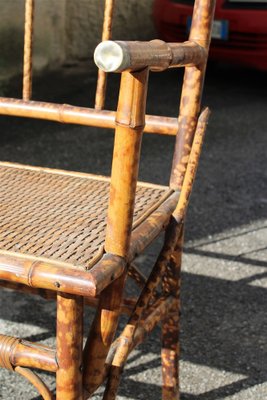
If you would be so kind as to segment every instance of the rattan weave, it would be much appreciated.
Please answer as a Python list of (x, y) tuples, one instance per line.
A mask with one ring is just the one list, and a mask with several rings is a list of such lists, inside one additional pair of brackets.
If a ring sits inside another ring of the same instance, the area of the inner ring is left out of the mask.
[[(0, 163), (0, 251), (4, 251), (48, 259), (88, 268), (102, 256), (106, 225), (106, 215), (109, 193), (109, 180), (90, 175), (70, 174), (28, 167)], [(171, 194), (168, 188), (138, 184), (134, 216), (134, 227), (161, 203)]]

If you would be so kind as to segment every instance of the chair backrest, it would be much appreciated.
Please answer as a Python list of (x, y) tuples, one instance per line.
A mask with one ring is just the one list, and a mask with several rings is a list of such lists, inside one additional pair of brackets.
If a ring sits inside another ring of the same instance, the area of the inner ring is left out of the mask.
[[(23, 91), (22, 100), (5, 98), (0, 98), (0, 114), (46, 119), (67, 123), (74, 123), (102, 127), (115, 128), (115, 139), (111, 180), (111, 190), (108, 217), (108, 224), (106, 242), (106, 251), (125, 257), (128, 251), (133, 214), (140, 155), (141, 142), (143, 131), (147, 132), (177, 135), (170, 180), (170, 187), (174, 190), (181, 190), (200, 111), (201, 97), (210, 40), (215, 0), (196, 0), (193, 14), (189, 40), (183, 43), (168, 43), (158, 40), (147, 42), (110, 42), (114, 0), (106, 0), (102, 39), (106, 39), (96, 48), (95, 59), (100, 68), (96, 98), (95, 108), (77, 107), (66, 105), (31, 101), (34, 0), (25, 0), (25, 33), (24, 56)], [(174, 118), (153, 116), (146, 116), (146, 99), (149, 71), (160, 71), (170, 67), (185, 67), (185, 71), (178, 119)], [(117, 112), (103, 110), (106, 84), (106, 72), (121, 72), (121, 82)]]

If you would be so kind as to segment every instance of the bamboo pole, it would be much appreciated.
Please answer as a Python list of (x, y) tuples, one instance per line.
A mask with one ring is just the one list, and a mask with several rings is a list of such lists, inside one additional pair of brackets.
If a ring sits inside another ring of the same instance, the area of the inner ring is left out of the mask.
[[(115, 0), (106, 0), (105, 5), (103, 25), (102, 34), (102, 41), (110, 40), (112, 36), (112, 26)], [(97, 86), (96, 90), (95, 103), (95, 110), (101, 110), (104, 108), (106, 91), (107, 77), (107, 73), (99, 69), (98, 72)]]
[[(139, 163), (141, 141), (144, 124), (147, 88), (148, 71), (144, 70), (133, 74), (127, 72), (122, 74), (118, 108), (116, 116), (116, 128), (111, 180), (110, 198), (108, 212), (105, 249), (108, 253), (115, 254), (125, 259), (128, 255), (132, 225), (133, 213)], [(126, 273), (100, 294), (100, 303), (84, 352), (84, 386), (88, 393), (92, 394), (103, 381), (105, 373), (104, 366), (107, 354), (116, 330), (119, 316), (118, 310), (121, 302)]]
[[(41, 289), (46, 289), (87, 297), (94, 297), (109, 284), (123, 273), (125, 266), (125, 261), (121, 258), (109, 254), (105, 254), (98, 263), (97, 263), (88, 271), (83, 268), (77, 268), (69, 264), (52, 261), (40, 261), (37, 257), (25, 256), (20, 256), (15, 253), (9, 254), (6, 251), (5, 254), (0, 254), (0, 280), (10, 281)], [(16, 276), (14, 276), (14, 269), (16, 269)]]
[(180, 345), (179, 337), (180, 333), (180, 308), (181, 310), (180, 299), (181, 273), (182, 252), (184, 233), (184, 225), (174, 224), (173, 229), (177, 232), (179, 232), (178, 238), (164, 275), (162, 279), (162, 283), (163, 295), (173, 299), (173, 301), (167, 313), (163, 317), (161, 321), (162, 339), (162, 348), (161, 352), (162, 366), (162, 400), (168, 400), (179, 399), (179, 367)]
[(120, 306), (123, 293), (124, 285), (126, 274), (125, 274), (115, 281), (101, 293), (98, 309), (89, 333), (83, 353), (83, 363), (84, 367), (83, 378), (83, 383), (86, 394), (86, 398), (94, 393), (97, 388), (101, 385), (105, 377), (105, 369), (104, 367), (107, 355), (116, 330), (120, 313)]
[(154, 316), (146, 308), (153, 296), (154, 291), (162, 278), (163, 286), (163, 295), (172, 302), (170, 308), (167, 312), (161, 314), (162, 324), (162, 360), (163, 382), (162, 392), (164, 400), (170, 400), (178, 398), (179, 394), (179, 373), (178, 369), (179, 351), (179, 321), (180, 299), (180, 276), (183, 236), (183, 222), (187, 208), (190, 195), (192, 189), (209, 114), (209, 110), (207, 107), (202, 113), (199, 118), (195, 136), (191, 151), (183, 184), (178, 203), (166, 231), (165, 240), (162, 250), (138, 300), (131, 316), (125, 328), (113, 347), (110, 352), (108, 365), (112, 364), (104, 397), (105, 400), (113, 400), (115, 398), (123, 367), (131, 350), (143, 339), (146, 329), (142, 315), (146, 311), (153, 327)]
[(202, 93), (206, 67), (207, 57), (211, 35), (211, 30), (215, 6), (215, 0), (196, 0), (195, 2), (191, 28), (189, 37), (189, 41), (196, 43), (206, 50), (206, 56), (200, 65), (186, 67), (185, 70), (183, 85), (181, 96), (178, 124), (178, 128), (170, 181), (170, 186), (174, 189), (181, 189), (193, 139), (200, 109)]
[(58, 294), (57, 299), (57, 335), (56, 339), (57, 347), (57, 357), (59, 367), (56, 374), (56, 400), (83, 400), (82, 377), (82, 357), (83, 335), (83, 298), (64, 294)]
[(32, 93), (32, 59), (33, 37), (33, 31), (34, 9), (34, 0), (25, 0), (25, 13), (24, 48), (23, 72), (23, 100), (30, 100)]
[[(30, 101), (25, 101), (17, 99), (7, 98), (0, 97), (0, 115), (23, 117), (48, 120), (63, 123), (75, 124), (113, 129), (115, 128), (115, 120), (116, 112), (104, 110), (97, 110), (89, 108), (73, 106), (65, 104), (57, 104), (44, 102)], [(167, 135), (176, 135), (178, 125), (177, 124), (177, 118), (166, 117), (162, 116), (146, 115), (146, 124), (144, 128), (144, 132), (151, 133), (155, 133)]]
[(94, 58), (96, 65), (105, 72), (120, 72), (129, 70), (136, 71), (147, 67), (151, 70), (156, 71), (160, 71), (172, 67), (177, 67), (197, 65), (204, 62), (207, 56), (205, 48), (196, 42), (191, 41), (182, 43), (174, 43), (170, 44), (160, 40), (153, 40), (149, 42), (140, 42), (108, 41), (102, 42), (95, 48)]
[(198, 120), (195, 134), (192, 146), (187, 165), (187, 168), (185, 173), (182, 187), (179, 198), (178, 203), (173, 213), (174, 218), (179, 222), (183, 221), (185, 217), (194, 181), (199, 161), (201, 150), (203, 143), (206, 129), (210, 112), (208, 108), (205, 108), (202, 112)]
[(139, 165), (140, 154), (142, 135), (145, 123), (145, 111), (147, 90), (148, 70), (143, 70), (135, 73), (130, 73), (126, 72), (122, 74), (120, 93), (116, 118), (116, 128), (111, 178), (110, 201), (109, 201), (106, 237), (104, 250), (125, 258), (128, 254), (132, 224), (135, 196)]

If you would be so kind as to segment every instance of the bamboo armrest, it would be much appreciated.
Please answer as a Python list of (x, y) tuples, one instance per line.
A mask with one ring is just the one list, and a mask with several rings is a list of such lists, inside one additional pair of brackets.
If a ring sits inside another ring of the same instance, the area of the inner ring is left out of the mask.
[(195, 65), (201, 64), (206, 61), (207, 53), (206, 49), (196, 42), (190, 41), (182, 43), (166, 43), (160, 40), (153, 40), (149, 42), (127, 41), (112, 41), (108, 40), (100, 43), (95, 49), (94, 58), (96, 65), (102, 70), (106, 72), (120, 72), (128, 70), (138, 70), (149, 66), (149, 69), (158, 71), (166, 69), (170, 67), (177, 67)]

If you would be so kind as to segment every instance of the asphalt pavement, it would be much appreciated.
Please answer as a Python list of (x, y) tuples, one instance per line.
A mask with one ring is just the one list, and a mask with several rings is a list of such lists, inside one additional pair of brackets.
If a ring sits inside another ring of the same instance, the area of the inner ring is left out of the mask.
[[(212, 112), (186, 223), (185, 253), (183, 257), (180, 379), (182, 400), (267, 400), (267, 150), (267, 73), (212, 65), (208, 68), (203, 100), (203, 105), (209, 105)], [(111, 131), (78, 126), (68, 126), (49, 122), (0, 117), (0, 159), (28, 164), (105, 174), (110, 174), (113, 135)], [(55, 321), (54, 317), (55, 305), (42, 299), (1, 290), (0, 299), (1, 333), (50, 344), (54, 343)], [(148, 399), (155, 400), (160, 398), (160, 329), (157, 328), (150, 339), (132, 354), (124, 373), (118, 399)], [(95, 87), (95, 76), (84, 67), (78, 68), (73, 67), (35, 79), (33, 96), (34, 100), (40, 100), (92, 106)], [(174, 138), (154, 135), (145, 135), (143, 140), (142, 159), (139, 179), (164, 184), (168, 182)], [(171, 71), (161, 74), (152, 73), (148, 99), (148, 113), (173, 116), (178, 113), (179, 93), (182, 78), (181, 71)], [(3, 369), (0, 373), (0, 399), (38, 400), (37, 394), (25, 380)], [(107, 109), (115, 109), (118, 74), (109, 78)], [(155, 252), (154, 247), (140, 257), (139, 262), (145, 270), (149, 268)], [(15, 79), (9, 90), (5, 89), (2, 95), (17, 96), (19, 85)], [(52, 375), (41, 373), (45, 380), (53, 389), (54, 381)], [(86, 318), (88, 325), (93, 313), (89, 310)], [(95, 400), (101, 398), (102, 388), (99, 394), (94, 395)]]

